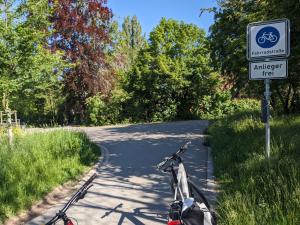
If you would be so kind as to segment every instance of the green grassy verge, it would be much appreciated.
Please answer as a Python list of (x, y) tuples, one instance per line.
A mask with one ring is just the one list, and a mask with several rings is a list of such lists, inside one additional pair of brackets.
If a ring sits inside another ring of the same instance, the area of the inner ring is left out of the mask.
[(99, 150), (97, 146), (90, 142), (86, 135), (82, 133), (65, 131), (60, 131), (22, 135), (18, 135), (15, 140), (14, 144), (12, 148), (8, 147), (7, 139), (2, 137), (0, 140), (0, 218), (0, 224), (10, 216), (14, 215), (21, 210), (30, 207), (34, 202), (42, 197), (49, 192), (55, 187), (67, 181), (75, 178), (86, 170), (99, 156)]
[(213, 150), (213, 154), (216, 176), (220, 183), (222, 192), (219, 197), (219, 202), (217, 208), (220, 224), (241, 225), (263, 224), (274, 225), (300, 225), (300, 116), (278, 119), (274, 119), (271, 124), (271, 157), (269, 161), (265, 159), (265, 147), (264, 125), (260, 121), (258, 113), (242, 113), (226, 117), (215, 122), (209, 129), (210, 136), (209, 142)]

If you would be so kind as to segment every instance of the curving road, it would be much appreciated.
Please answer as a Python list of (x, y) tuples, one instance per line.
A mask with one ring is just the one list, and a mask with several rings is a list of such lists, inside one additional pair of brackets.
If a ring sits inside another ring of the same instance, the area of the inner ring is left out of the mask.
[[(202, 145), (203, 137), (203, 131), (208, 125), (208, 121), (185, 121), (183, 122), (177, 122), (149, 124), (107, 127), (100, 127), (84, 128), (85, 131), (93, 141), (102, 146), (104, 155), (104, 160), (101, 166), (97, 169), (99, 176), (94, 180), (94, 185), (90, 190), (85, 199), (79, 202), (68, 211), (68, 215), (76, 219), (80, 225), (91, 225), (152, 224), (150, 225), (166, 224), (166, 220), (168, 211), (168, 204), (172, 199), (168, 184), (168, 178), (156, 170), (154, 167), (164, 157), (169, 155), (175, 151), (183, 144), (190, 139), (192, 144), (184, 156), (187, 168), (191, 175), (193, 180), (204, 188), (206, 188), (207, 176), (207, 167), (208, 149)], [(39, 225), (45, 223), (63, 204), (59, 204), (50, 210), (45, 214), (30, 221), (27, 225)]]

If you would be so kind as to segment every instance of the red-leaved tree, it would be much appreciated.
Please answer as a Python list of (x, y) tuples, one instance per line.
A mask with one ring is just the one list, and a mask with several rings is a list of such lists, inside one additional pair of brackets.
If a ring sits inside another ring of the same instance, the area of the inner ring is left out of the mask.
[(54, 50), (58, 49), (65, 52), (66, 59), (75, 66), (66, 69), (63, 77), (64, 83), (64, 89), (66, 97), (65, 111), (68, 117), (69, 122), (81, 122), (84, 120), (85, 104), (86, 99), (98, 93), (105, 94), (111, 90), (113, 81), (113, 74), (110, 70), (105, 58), (104, 50), (109, 42), (109, 26), (111, 21), (112, 13), (110, 9), (106, 6), (107, 0), (50, 0), (50, 4), (53, 9), (53, 16), (51, 19), (53, 23), (54, 34), (50, 42)]

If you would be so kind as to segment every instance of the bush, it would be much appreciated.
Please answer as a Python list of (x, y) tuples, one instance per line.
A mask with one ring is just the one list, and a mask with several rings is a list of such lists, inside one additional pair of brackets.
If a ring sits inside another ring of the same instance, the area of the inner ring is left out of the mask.
[(90, 142), (85, 134), (76, 132), (60, 131), (54, 131), (52, 132), (28, 134), (15, 137), (12, 149), (8, 144), (8, 140), (5, 138), (0, 139), (0, 163), (1, 167), (0, 172), (0, 224), (7, 218), (12, 215), (23, 209), (30, 207), (32, 203), (39, 199), (58, 185), (75, 178), (84, 171), (99, 157), (99, 151), (98, 147)]
[(213, 150), (213, 155), (216, 176), (221, 185), (222, 193), (219, 197), (218, 207), (217, 208), (220, 215), (220, 224), (229, 224), (233, 225), (248, 224), (277, 224), (296, 225), (300, 224), (300, 153), (299, 149), (300, 143), (300, 117), (293, 117), (277, 119), (271, 122), (271, 157), (269, 161), (265, 157), (265, 143), (264, 126), (260, 121), (259, 114), (251, 112), (241, 112), (236, 114), (225, 117), (216, 121), (209, 129), (210, 136), (209, 141)]
[(110, 97), (105, 99), (103, 96), (98, 95), (88, 98), (86, 102), (87, 106), (88, 124), (93, 125), (103, 125), (120, 123), (124, 121), (124, 104), (128, 98), (128, 95), (124, 90), (120, 89), (115, 89), (112, 93)]
[(254, 99), (236, 99), (232, 100), (231, 95), (229, 91), (215, 91), (217, 92), (213, 95), (207, 95), (203, 97), (201, 103), (199, 107), (198, 114), (201, 119), (217, 119), (237, 112), (248, 111), (256, 111), (260, 110), (260, 103), (258, 100)]
[(94, 125), (103, 125), (107, 123), (108, 123), (106, 106), (105, 102), (100, 98), (102, 97), (97, 95), (87, 99), (87, 103), (86, 101), (87, 107), (88, 123)]

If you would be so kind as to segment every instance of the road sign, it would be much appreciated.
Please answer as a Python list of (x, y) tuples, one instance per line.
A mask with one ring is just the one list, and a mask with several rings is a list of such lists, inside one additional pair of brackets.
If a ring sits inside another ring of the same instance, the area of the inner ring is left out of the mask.
[(269, 121), (270, 115), (270, 110), (269, 105), (271, 93), (270, 88), (271, 79), (282, 79), (287, 77), (288, 71), (288, 62), (286, 58), (290, 55), (290, 24), (288, 19), (281, 19), (279, 20), (267, 21), (248, 24), (247, 29), (247, 57), (250, 62), (249, 65), (249, 78), (252, 80), (264, 80), (265, 84), (265, 97), (262, 104), (263, 122), (265, 123), (266, 133), (266, 155), (268, 159), (270, 156), (270, 125)]
[(290, 53), (290, 24), (288, 19), (279, 19), (281, 20), (266, 21), (264, 22), (252, 23), (247, 26), (247, 42), (248, 46), (247, 51), (247, 56), (248, 60), (259, 60), (267, 58), (287, 58)]
[(288, 71), (288, 61), (286, 60), (271, 60), (273, 61), (257, 62), (250, 62), (249, 65), (249, 76), (250, 80), (254, 80), (273, 79), (283, 79), (287, 77)]

